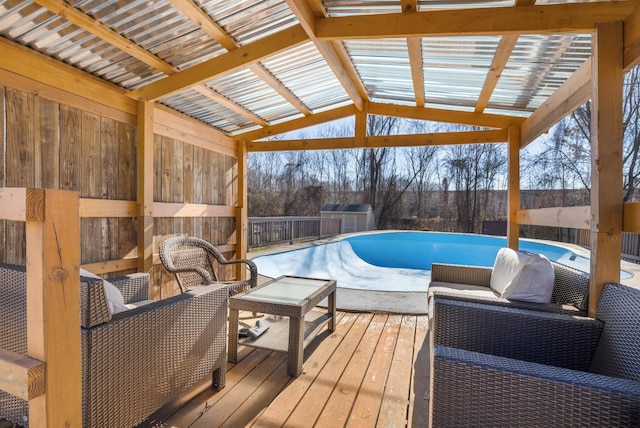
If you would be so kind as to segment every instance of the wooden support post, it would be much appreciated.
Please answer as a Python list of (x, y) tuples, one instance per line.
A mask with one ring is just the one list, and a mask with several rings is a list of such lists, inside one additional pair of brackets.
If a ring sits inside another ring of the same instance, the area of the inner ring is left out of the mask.
[(621, 238), (623, 204), (622, 157), (623, 148), (622, 141), (623, 65), (623, 32), (622, 23), (597, 24), (592, 43), (592, 73), (591, 144), (592, 162), (591, 185), (591, 250), (589, 316), (595, 316), (597, 304), (606, 282), (620, 282)]
[(47, 189), (28, 189), (27, 194), (26, 238), (27, 242), (26, 264), (27, 276), (27, 345), (28, 357), (45, 362), (46, 380), (45, 394), (29, 401), (29, 425), (35, 427), (82, 427), (82, 399), (79, 291), (80, 242), (79, 207), (79, 197), (76, 192)]
[(367, 115), (366, 111), (362, 112), (357, 112), (355, 115), (354, 143), (354, 148), (362, 148), (366, 147), (367, 131)]
[[(246, 258), (247, 250), (248, 210), (247, 164), (248, 160), (248, 142), (243, 140), (238, 142), (238, 197), (236, 213), (236, 259), (242, 259)], [(236, 279), (241, 280), (246, 279), (246, 266), (239, 264), (236, 267)]]
[(508, 215), (507, 238), (507, 247), (518, 250), (519, 232), (519, 224), (517, 218), (517, 213), (520, 209), (520, 126), (511, 126), (508, 130)]
[(153, 147), (154, 143), (153, 120), (154, 103), (145, 101), (138, 101), (137, 130), (137, 193), (138, 215), (137, 247), (138, 253), (138, 272), (150, 272), (152, 268), (153, 232), (153, 196), (154, 170)]

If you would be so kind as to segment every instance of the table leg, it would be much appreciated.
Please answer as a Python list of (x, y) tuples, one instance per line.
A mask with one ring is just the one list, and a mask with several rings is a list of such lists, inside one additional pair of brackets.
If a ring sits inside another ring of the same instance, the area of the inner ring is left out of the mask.
[(303, 347), (304, 341), (304, 317), (298, 318), (290, 317), (289, 324), (289, 336), (288, 359), (288, 364), (287, 373), (292, 376), (297, 377), (302, 373), (303, 359), (304, 351)]
[(332, 332), (335, 331), (336, 308), (336, 291), (334, 291), (328, 295), (328, 312), (331, 316), (331, 317), (328, 324), (328, 330)]
[(235, 309), (230, 309), (229, 313), (228, 330), (228, 362), (236, 363), (237, 361), (238, 334), (239, 310)]

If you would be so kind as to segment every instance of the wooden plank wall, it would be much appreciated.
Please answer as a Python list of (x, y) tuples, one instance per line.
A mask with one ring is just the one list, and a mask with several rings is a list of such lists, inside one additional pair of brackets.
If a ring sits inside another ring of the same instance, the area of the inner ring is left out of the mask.
[[(154, 201), (158, 202), (203, 204), (210, 205), (234, 205), (237, 193), (237, 158), (218, 153), (172, 138), (156, 134), (154, 138)], [(153, 252), (158, 255), (160, 243), (168, 237), (183, 234), (199, 237), (206, 240), (219, 247), (226, 258), (233, 258), (235, 252), (231, 245), (235, 243), (235, 217), (224, 217), (170, 218), (154, 218), (155, 239)], [(158, 263), (154, 263), (154, 277), (159, 281), (152, 286), (153, 297), (164, 298), (179, 292), (178, 283)], [(232, 278), (234, 273), (231, 269), (220, 272), (223, 278)]]
[[(42, 85), (37, 83), (32, 86), (25, 78), (15, 89), (8, 80), (0, 86), (0, 117), (0, 140), (6, 143), (0, 151), (0, 187), (40, 187), (78, 191), (81, 198), (126, 201), (136, 201), (136, 128), (133, 121), (119, 118), (118, 114), (103, 114), (98, 104), (84, 101), (66, 104), (67, 94), (52, 88), (53, 98), (40, 95)], [(208, 138), (200, 133), (192, 145), (188, 141), (194, 133), (181, 132), (179, 137), (154, 134), (154, 202), (218, 205), (230, 207), (237, 206), (238, 184), (238, 162), (228, 149), (217, 152), (215, 143), (209, 148), (203, 147)], [(177, 234), (187, 234), (203, 238), (218, 246), (227, 258), (235, 257), (235, 216), (225, 217), (170, 217), (154, 219), (154, 266), (152, 270), (151, 298), (164, 298), (179, 292), (177, 282), (160, 265), (158, 254), (159, 243), (165, 238)], [(134, 217), (88, 217), (81, 219), (81, 264), (87, 264), (137, 258), (137, 223)], [(25, 265), (25, 229), (23, 223), (0, 221), (0, 262)], [(160, 128), (168, 131), (173, 126), (190, 127), (189, 119), (177, 116)], [(231, 278), (236, 274), (232, 268), (220, 273), (223, 278)], [(131, 271), (121, 270), (106, 275), (113, 276)], [(164, 112), (161, 116), (165, 121), (168, 116)]]
[[(3, 187), (22, 187), (49, 188), (78, 191), (81, 198), (92, 198), (130, 200), (135, 199), (135, 127), (121, 122), (46, 99), (35, 94), (8, 87), (2, 87), (2, 101), (5, 105), (6, 139), (5, 149), (0, 151), (4, 173), (0, 178)], [(83, 218), (81, 222), (81, 261), (85, 263), (123, 258), (135, 250), (135, 222), (130, 218)], [(0, 249), (0, 259), (8, 263), (25, 264), (25, 247), (24, 224), (6, 221), (0, 232), (4, 235)]]

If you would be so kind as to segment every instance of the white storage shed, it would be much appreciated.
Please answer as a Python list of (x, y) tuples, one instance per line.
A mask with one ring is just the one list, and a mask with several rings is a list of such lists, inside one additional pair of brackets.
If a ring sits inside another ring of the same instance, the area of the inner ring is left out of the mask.
[(334, 218), (341, 219), (341, 228), (340, 233), (349, 233), (367, 231), (373, 230), (375, 225), (375, 218), (373, 210), (370, 204), (325, 204), (320, 211), (321, 218)]

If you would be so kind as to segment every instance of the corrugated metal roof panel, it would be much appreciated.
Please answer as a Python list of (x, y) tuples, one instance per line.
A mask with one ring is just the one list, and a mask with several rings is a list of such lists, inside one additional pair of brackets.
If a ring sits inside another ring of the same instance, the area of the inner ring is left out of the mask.
[(217, 21), (222, 28), (242, 46), (290, 27), (298, 23), (297, 19), (290, 9), (285, 1), (279, 0), (215, 0), (207, 1), (199, 0), (200, 7)]
[(589, 58), (591, 49), (590, 35), (569, 35), (546, 35), (542, 36), (530, 35), (520, 36), (490, 100), (488, 107), (528, 111), (533, 111), (543, 103), (574, 72)]
[(350, 100), (348, 95), (323, 58), (312, 43), (308, 43), (267, 59), (261, 63), (291, 92), (307, 106), (310, 110), (315, 111), (339, 103), (346, 102)]
[(444, 105), (448, 104), (471, 107), (475, 105), (480, 94), (489, 71), (500, 39), (499, 37), (457, 37), (453, 38), (423, 38), (423, 51), (425, 94), (426, 102)]
[(209, 124), (227, 133), (233, 133), (239, 130), (249, 129), (255, 126), (250, 120), (239, 114), (213, 102), (208, 98), (193, 90), (187, 90), (162, 99), (160, 102), (165, 105), (192, 117)]

